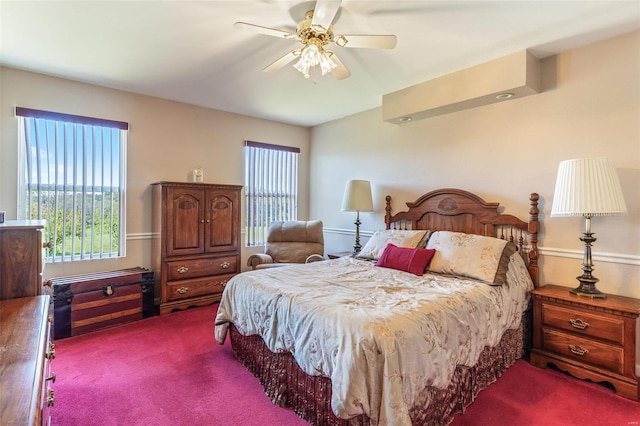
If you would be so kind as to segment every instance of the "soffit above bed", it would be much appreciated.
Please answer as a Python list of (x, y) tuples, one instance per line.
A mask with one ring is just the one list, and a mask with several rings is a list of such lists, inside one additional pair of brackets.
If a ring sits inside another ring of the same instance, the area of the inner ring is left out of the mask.
[(482, 64), (433, 79), (383, 96), (383, 120), (398, 124), (463, 110), (531, 95), (540, 92), (540, 72), (539, 59), (529, 52), (524, 50)]

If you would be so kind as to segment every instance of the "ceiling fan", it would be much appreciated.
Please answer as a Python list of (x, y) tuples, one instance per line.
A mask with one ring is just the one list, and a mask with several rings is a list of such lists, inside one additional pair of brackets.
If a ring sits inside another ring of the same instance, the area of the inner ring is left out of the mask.
[(341, 5), (341, 0), (317, 0), (314, 9), (306, 12), (304, 19), (299, 22), (295, 33), (288, 31), (242, 22), (235, 22), (234, 27), (284, 39), (299, 41), (303, 46), (298, 49), (294, 49), (263, 69), (266, 72), (278, 70), (294, 60), (299, 59), (294, 67), (303, 74), (305, 78), (309, 78), (309, 73), (312, 68), (319, 65), (323, 76), (330, 72), (338, 81), (349, 77), (351, 73), (332, 50), (326, 49), (329, 45), (334, 44), (340, 47), (351, 48), (370, 48), (393, 49), (396, 45), (396, 35), (334, 35), (332, 24), (338, 13)]

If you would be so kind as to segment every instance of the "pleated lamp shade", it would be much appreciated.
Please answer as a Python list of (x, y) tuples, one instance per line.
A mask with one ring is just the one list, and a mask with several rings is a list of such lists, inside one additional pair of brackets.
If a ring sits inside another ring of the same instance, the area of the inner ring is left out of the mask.
[(349, 180), (346, 184), (341, 211), (373, 211), (371, 188), (370, 182), (366, 180)]
[(551, 213), (551, 217), (582, 216), (586, 217), (616, 215), (627, 215), (627, 209), (616, 170), (607, 158), (585, 158), (562, 161), (559, 165)]

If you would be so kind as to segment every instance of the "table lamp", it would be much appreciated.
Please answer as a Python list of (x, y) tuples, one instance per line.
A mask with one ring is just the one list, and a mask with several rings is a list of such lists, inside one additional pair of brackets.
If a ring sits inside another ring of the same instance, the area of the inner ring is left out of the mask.
[(596, 288), (596, 284), (599, 280), (592, 275), (593, 266), (591, 251), (592, 244), (596, 239), (591, 231), (591, 217), (596, 216), (625, 215), (627, 210), (620, 183), (615, 169), (607, 158), (585, 158), (562, 161), (559, 165), (551, 213), (551, 217), (583, 216), (585, 220), (585, 230), (580, 240), (584, 242), (584, 257), (582, 266), (583, 274), (577, 278), (580, 284), (577, 288), (570, 290), (572, 294), (594, 298), (606, 298), (606, 295)]
[(361, 223), (359, 217), (360, 211), (373, 211), (373, 206), (370, 182), (366, 180), (349, 180), (346, 184), (341, 211), (356, 211), (356, 222), (355, 220), (356, 230), (355, 243), (353, 253), (354, 255), (360, 252), (361, 249), (359, 229)]

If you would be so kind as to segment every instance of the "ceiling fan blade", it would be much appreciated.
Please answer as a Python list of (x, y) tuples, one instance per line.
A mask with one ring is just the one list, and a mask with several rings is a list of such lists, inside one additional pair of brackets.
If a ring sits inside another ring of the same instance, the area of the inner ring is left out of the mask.
[(286, 54), (274, 62), (263, 69), (264, 72), (268, 72), (275, 71), (280, 69), (300, 56), (300, 49), (294, 50)]
[(341, 5), (341, 0), (317, 0), (313, 15), (311, 26), (314, 29), (321, 32), (327, 32), (335, 17)]
[(356, 48), (370, 48), (391, 49), (395, 48), (397, 41), (397, 37), (394, 35), (341, 35), (334, 38), (335, 44), (341, 47)]
[(332, 61), (338, 66), (332, 70), (332, 74), (336, 80), (340, 80), (345, 79), (351, 76), (351, 73), (337, 56), (334, 52), (331, 56)]
[(297, 34), (286, 31), (276, 29), (243, 22), (235, 22), (234, 27), (238, 29), (246, 30), (266, 35), (273, 36), (286, 39), (294, 39), (294, 40), (298, 38)]

